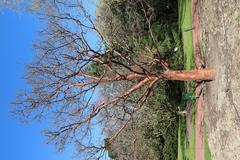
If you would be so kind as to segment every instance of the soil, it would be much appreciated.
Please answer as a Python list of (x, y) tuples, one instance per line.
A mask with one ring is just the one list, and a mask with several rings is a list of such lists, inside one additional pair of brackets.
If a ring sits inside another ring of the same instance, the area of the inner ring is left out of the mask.
[(204, 55), (207, 68), (216, 68), (216, 76), (214, 81), (207, 83), (204, 92), (204, 120), (205, 120), (209, 146), (213, 160), (240, 160), (240, 0), (200, 0), (200, 11), (201, 39), (202, 39), (201, 46), (201, 50)]
[[(195, 160), (204, 160), (204, 155), (203, 132), (204, 112), (203, 104), (202, 87), (202, 83), (204, 82), (197, 82), (196, 84), (196, 88), (195, 93), (197, 98), (198, 97), (200, 98), (196, 99), (196, 104), (195, 123), (195, 135), (196, 139), (195, 148), (196, 149), (195, 154)], [(193, 50), (195, 62), (195, 66), (197, 69), (201, 69), (202, 64), (201, 47), (201, 36), (200, 16), (200, 0), (192, 0), (192, 8), (191, 6), (192, 12), (192, 24), (193, 28), (194, 28), (192, 32), (193, 38)]]

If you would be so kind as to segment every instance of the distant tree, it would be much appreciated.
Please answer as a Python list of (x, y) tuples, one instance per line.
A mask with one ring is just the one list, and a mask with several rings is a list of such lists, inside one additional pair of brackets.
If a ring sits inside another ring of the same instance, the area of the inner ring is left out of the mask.
[(4, 1), (0, 1), (0, 7), (7, 7), (14, 8), (19, 5), (19, 2), (20, 4), (22, 0), (2, 0)]
[[(168, 94), (169, 90), (168, 85), (165, 81), (160, 81), (154, 88), (148, 100), (144, 105), (138, 112), (138, 113), (131, 117), (132, 120), (128, 123), (124, 130), (118, 136), (115, 140), (110, 143), (108, 143), (106, 148), (110, 157), (116, 160), (131, 159), (144, 160), (148, 159), (155, 160), (168, 160), (177, 159), (177, 148), (178, 116), (176, 112), (177, 104), (174, 104)], [(120, 116), (112, 114), (113, 112), (108, 108), (108, 115), (111, 114), (112, 121), (108, 123), (115, 122), (103, 128), (108, 131), (104, 131), (107, 135), (107, 137), (111, 137), (115, 132), (116, 134), (116, 129), (124, 123)], [(126, 104), (123, 106), (117, 106), (118, 110), (114, 112), (118, 114), (123, 113), (121, 109), (125, 108), (129, 108), (135, 104), (124, 103)], [(178, 92), (175, 92), (176, 95), (181, 96)], [(106, 142), (109, 142), (109, 139), (106, 139)], [(179, 102), (180, 100), (174, 100)]]
[(172, 41), (174, 39), (170, 36), (180, 37), (179, 36), (171, 35), (173, 30), (177, 30), (177, 6), (178, 8), (177, 1), (165, 0), (161, 1), (143, 0), (119, 0), (121, 1), (115, 0), (112, 1), (108, 0), (99, 1), (96, 11), (96, 25), (100, 32), (108, 41), (112, 45), (120, 50), (134, 50), (135, 52), (140, 51), (147, 50), (149, 51), (144, 54), (148, 53), (152, 56), (167, 53), (169, 56), (169, 51), (173, 51), (174, 47), (173, 43), (168, 46), (164, 46), (164, 43), (169, 43), (169, 37)]
[[(98, 143), (92, 138), (95, 126), (100, 124), (104, 121), (111, 121), (111, 115), (106, 114), (108, 109), (117, 107), (131, 99), (131, 96), (135, 95), (135, 105), (129, 110), (120, 109), (124, 112), (120, 118), (124, 119), (122, 125), (117, 126), (116, 130), (108, 140), (108, 144), (113, 143), (131, 121), (131, 117), (136, 115), (139, 110), (150, 94), (156, 83), (162, 80), (177, 80), (181, 81), (194, 80), (213, 80), (214, 76), (212, 69), (194, 70), (172, 70), (171, 66), (165, 59), (147, 55), (147, 49), (139, 50), (133, 50), (127, 47), (120, 48), (118, 43), (110, 43), (108, 38), (105, 37), (97, 26), (95, 20), (85, 7), (83, 2), (79, 0), (73, 0), (69, 1), (61, 0), (49, 0), (47, 4), (48, 12), (43, 8), (39, 10), (40, 14), (47, 22), (46, 28), (41, 32), (41, 36), (34, 46), (37, 53), (34, 63), (29, 64), (26, 77), (32, 89), (19, 93), (16, 102), (16, 113), (21, 115), (26, 120), (40, 120), (43, 118), (48, 117), (53, 120), (53, 126), (48, 130), (45, 133), (49, 141), (53, 143), (62, 151), (69, 143), (74, 143), (77, 147), (82, 159), (96, 159), (102, 156), (106, 147), (102, 143)], [(103, 84), (125, 82), (127, 88), (118, 94), (110, 97), (103, 98), (99, 98), (99, 89)], [(150, 20), (146, 14), (145, 21)], [(100, 115), (105, 111), (105, 116)], [(140, 10), (145, 8), (140, 6)], [(143, 1), (139, 0), (140, 4)], [(159, 68), (158, 70), (153, 68)]]

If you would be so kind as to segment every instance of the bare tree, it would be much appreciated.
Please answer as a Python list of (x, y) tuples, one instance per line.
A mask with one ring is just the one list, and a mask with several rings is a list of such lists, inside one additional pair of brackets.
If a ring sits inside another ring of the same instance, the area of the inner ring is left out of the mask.
[[(120, 104), (128, 103), (129, 98), (137, 92), (136, 101), (136, 105), (129, 110), (129, 106), (126, 111), (122, 108), (123, 114), (118, 116), (122, 123), (107, 143), (114, 141), (131, 120), (131, 116), (137, 113), (149, 95), (156, 82), (163, 80), (178, 80), (182, 81), (195, 80), (214, 80), (214, 69), (190, 70), (172, 70), (170, 66), (166, 60), (153, 57), (146, 54), (148, 50), (135, 51), (125, 46), (123, 50), (120, 50), (104, 36), (96, 25), (95, 20), (85, 7), (83, 2), (79, 0), (66, 1), (62, 0), (53, 0), (48, 2), (48, 11), (41, 16), (47, 20), (47, 27), (40, 34), (41, 36), (35, 46), (37, 54), (34, 62), (28, 65), (27, 79), (32, 88), (21, 93), (17, 96), (16, 105), (17, 103), (16, 113), (22, 115), (26, 120), (39, 119), (46, 117), (51, 117), (53, 121), (53, 127), (45, 132), (50, 142), (56, 144), (60, 150), (64, 149), (66, 145), (73, 142), (77, 147), (83, 159), (96, 159), (104, 155), (105, 146), (101, 143), (97, 143), (93, 138), (94, 126), (98, 125), (107, 120), (111, 122), (111, 115), (108, 115), (108, 109), (121, 106)], [(104, 99), (99, 99), (99, 87), (108, 83), (119, 83), (123, 81), (129, 86), (120, 93)], [(152, 70), (153, 65), (161, 67), (159, 70)], [(150, 18), (146, 15), (146, 21)]]

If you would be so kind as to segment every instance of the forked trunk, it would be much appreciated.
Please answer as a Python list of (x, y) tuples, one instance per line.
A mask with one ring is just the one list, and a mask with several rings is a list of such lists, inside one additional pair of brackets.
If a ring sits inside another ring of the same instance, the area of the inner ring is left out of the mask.
[(75, 86), (82, 87), (95, 84), (106, 83), (110, 82), (123, 81), (127, 80), (130, 81), (136, 79), (147, 79), (148, 81), (163, 80), (170, 80), (183, 81), (196, 80), (200, 80), (209, 81), (214, 80), (215, 74), (215, 70), (213, 69), (203, 69), (199, 70), (195, 69), (196, 70), (175, 70), (177, 71), (172, 70), (168, 70), (164, 72), (157, 74), (147, 75), (149, 74), (136, 74), (136, 73), (125, 75), (119, 75), (111, 77), (100, 77), (102, 78), (86, 75), (85, 76), (89, 78), (89, 81), (84, 83), (78, 83), (72, 84)]

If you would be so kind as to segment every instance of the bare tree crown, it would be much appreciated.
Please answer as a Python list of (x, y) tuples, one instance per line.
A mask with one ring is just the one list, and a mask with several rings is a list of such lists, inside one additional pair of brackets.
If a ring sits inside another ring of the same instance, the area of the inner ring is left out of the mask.
[[(60, 150), (65, 148), (67, 144), (74, 142), (81, 153), (89, 153), (89, 159), (95, 159), (103, 154), (104, 147), (103, 144), (98, 144), (91, 137), (94, 126), (103, 122), (111, 120), (111, 114), (108, 115), (109, 108), (116, 108), (119, 104), (130, 103), (130, 97), (135, 96), (136, 104), (129, 109), (123, 108), (121, 114), (117, 119), (123, 122), (109, 140), (109, 144), (120, 134), (135, 113), (140, 110), (142, 105), (150, 94), (155, 84), (160, 80), (192, 80), (201, 79), (212, 80), (211, 70), (201, 71), (172, 71), (170, 65), (164, 57), (156, 57), (157, 53), (162, 51), (157, 48), (150, 48), (141, 41), (142, 34), (141, 29), (143, 22), (148, 29), (153, 43), (157, 43), (152, 28), (152, 18), (154, 18), (151, 7), (147, 5), (146, 0), (133, 0), (129, 1), (130, 6), (136, 3), (141, 7), (141, 11), (144, 17), (140, 17), (137, 11), (130, 15), (135, 21), (127, 23), (133, 23), (130, 29), (132, 34), (130, 38), (126, 36), (124, 25), (119, 27), (112, 15), (112, 11), (106, 0), (102, 3), (106, 9), (104, 13), (100, 7), (98, 15), (101, 16), (106, 13), (105, 17), (92, 18), (92, 16), (84, 6), (84, 2), (80, 0), (67, 1), (61, 0), (49, 1), (47, 9), (39, 7), (44, 11), (44, 15), (40, 14), (47, 22), (46, 28), (40, 33), (41, 36), (35, 46), (37, 54), (34, 62), (28, 65), (27, 79), (32, 88), (25, 92), (19, 94), (16, 101), (17, 107), (16, 112), (27, 119), (40, 119), (46, 116), (52, 117), (53, 123), (53, 128), (45, 132), (50, 141), (58, 146)], [(120, 83), (124, 81), (125, 85), (124, 89), (116, 95), (105, 98), (100, 96), (100, 88), (106, 84)], [(128, 44), (134, 44), (140, 44), (135, 48)], [(131, 8), (128, 11), (132, 13)], [(104, 27), (103, 24), (109, 24)]]

